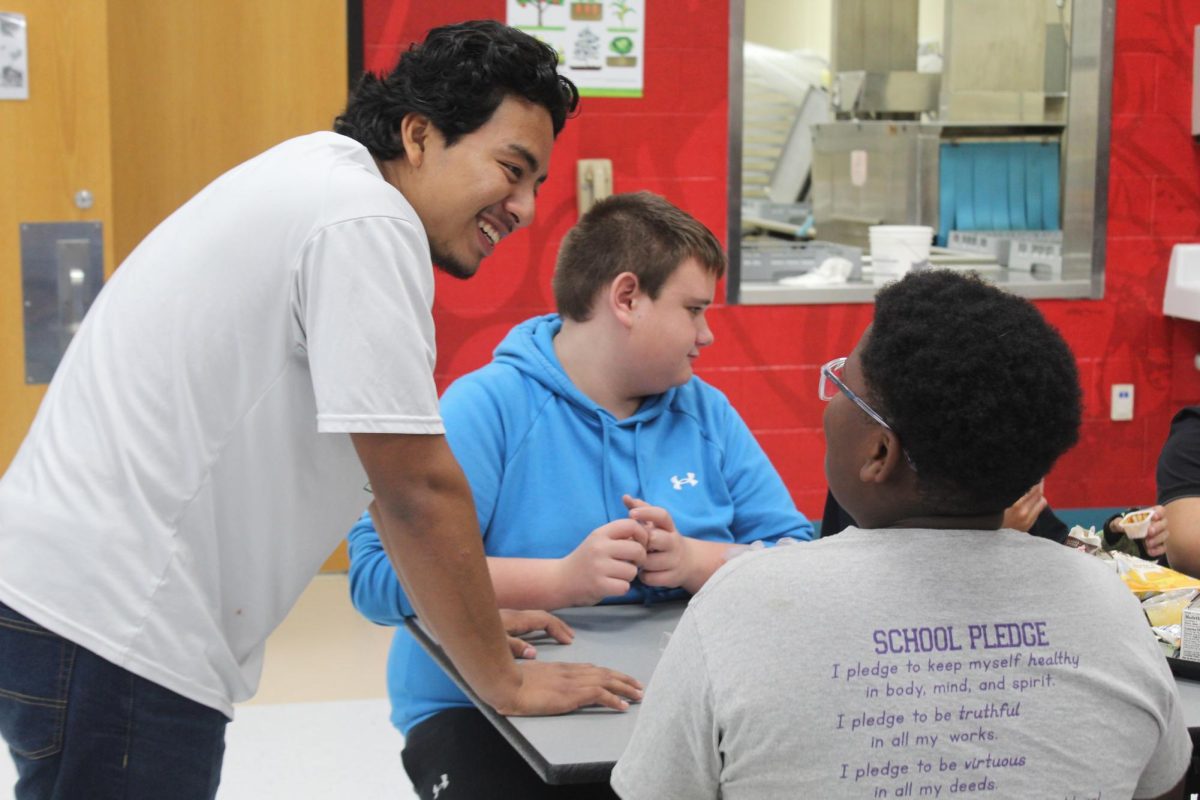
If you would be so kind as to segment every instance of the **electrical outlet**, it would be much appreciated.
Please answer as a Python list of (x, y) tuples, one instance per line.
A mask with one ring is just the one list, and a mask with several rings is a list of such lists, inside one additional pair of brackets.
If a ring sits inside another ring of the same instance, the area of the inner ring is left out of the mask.
[(1133, 419), (1134, 397), (1134, 384), (1113, 384), (1111, 388), (1111, 421), (1129, 421)]

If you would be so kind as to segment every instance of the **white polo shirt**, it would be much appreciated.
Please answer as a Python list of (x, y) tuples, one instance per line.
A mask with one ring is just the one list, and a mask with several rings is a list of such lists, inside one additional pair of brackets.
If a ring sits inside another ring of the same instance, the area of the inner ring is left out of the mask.
[(428, 245), (420, 220), (400, 192), (385, 181), (365, 147), (336, 133), (318, 133), (285, 142), (221, 176), (157, 227), (126, 260), (93, 305), (55, 375), (30, 432), (0, 484), (0, 599), (37, 622), (149, 680), (232, 716), (232, 703), (250, 697), (258, 686), (264, 642), (370, 499), (348, 432), (442, 434), (434, 380), (433, 278)]

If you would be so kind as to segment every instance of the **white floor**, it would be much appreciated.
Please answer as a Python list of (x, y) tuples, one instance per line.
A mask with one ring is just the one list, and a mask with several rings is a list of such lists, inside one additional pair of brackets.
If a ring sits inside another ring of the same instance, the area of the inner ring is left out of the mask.
[(227, 752), (218, 800), (290, 800), (294, 798), (353, 798), (373, 800), (417, 798), (400, 764), (401, 735), (388, 721), (388, 701), (384, 699), (248, 706), (239, 710), (227, 733)]
[[(359, 800), (415, 800), (416, 796), (403, 771), (399, 755), (404, 740), (389, 722), (384, 679), (385, 659), (392, 632), (365, 621), (350, 605), (345, 575), (323, 575), (315, 579), (283, 624), (269, 639), (260, 691), (253, 700), (238, 707), (234, 721), (228, 727), (226, 756), (218, 800), (324, 800), (328, 798), (355, 798)], [(0, 796), (10, 798), (16, 772), (10, 759), (0, 755)]]

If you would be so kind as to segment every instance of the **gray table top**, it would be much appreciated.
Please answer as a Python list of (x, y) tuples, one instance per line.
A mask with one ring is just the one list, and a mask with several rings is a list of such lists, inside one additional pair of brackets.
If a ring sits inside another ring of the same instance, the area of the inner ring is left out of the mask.
[[(558, 717), (504, 717), (478, 699), (456, 672), (446, 656), (414, 619), (406, 624), (415, 637), (548, 784), (563, 784), (606, 781), (614, 764), (632, 735), (639, 708), (635, 703), (626, 713), (602, 708), (586, 708)], [(532, 639), (541, 661), (589, 662), (627, 673), (646, 685), (686, 606), (683, 600), (652, 605), (611, 605), (566, 609), (554, 612), (575, 630), (575, 641), (565, 646), (548, 639)]]
[[(566, 715), (550, 717), (504, 717), (479, 700), (456, 673), (446, 656), (414, 619), (407, 624), (416, 637), (547, 783), (560, 784), (605, 781), (632, 735), (640, 706), (633, 704), (625, 714), (598, 708), (582, 709)], [(679, 601), (650, 606), (614, 605), (567, 609), (554, 612), (575, 629), (576, 637), (570, 646), (561, 646), (551, 640), (534, 639), (540, 661), (589, 662), (620, 670), (647, 684), (687, 604)], [(1200, 731), (1200, 681), (1176, 676), (1187, 728)]]

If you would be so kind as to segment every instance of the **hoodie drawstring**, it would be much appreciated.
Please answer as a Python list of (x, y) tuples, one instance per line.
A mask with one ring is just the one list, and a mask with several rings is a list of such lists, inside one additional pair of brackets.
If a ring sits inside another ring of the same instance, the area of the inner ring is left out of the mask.
[(640, 420), (635, 424), (633, 441), (634, 453), (635, 473), (637, 481), (637, 496), (644, 499), (647, 493), (644, 477), (642, 458), (642, 453), (639, 444), (639, 437), (644, 423)]
[(601, 462), (602, 466), (602, 494), (604, 505), (605, 518), (611, 520), (619, 519), (621, 515), (627, 512), (622, 505), (620, 511), (614, 511), (611, 504), (615, 495), (611, 481), (610, 457), (609, 453), (610, 447), (610, 426), (608, 420), (601, 416), (600, 420), (602, 432)]

